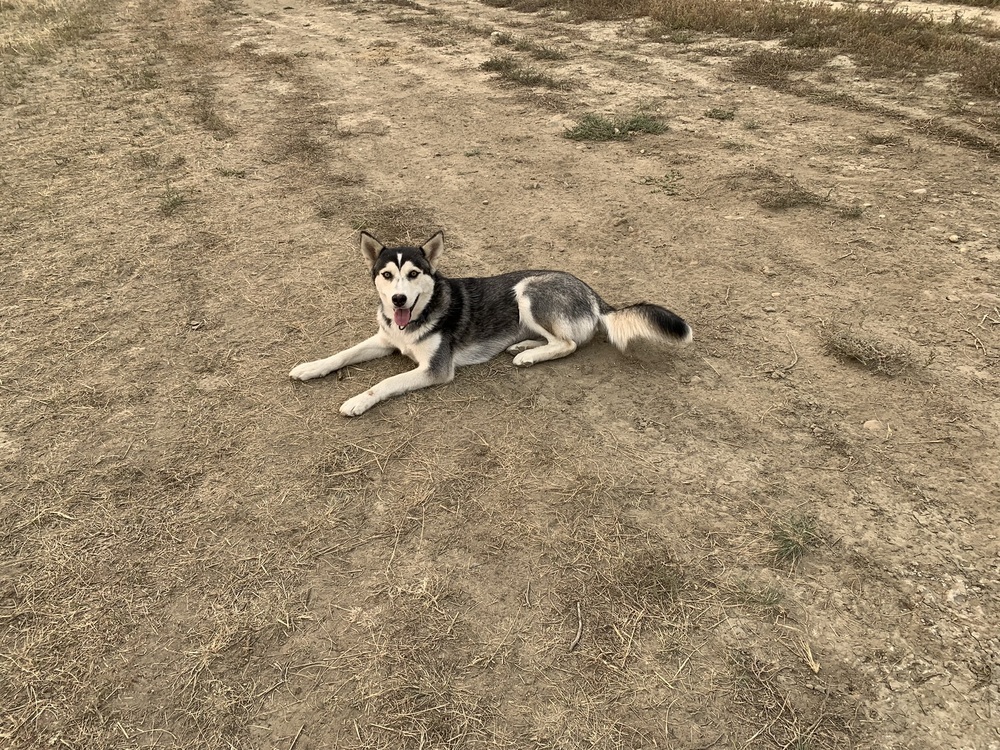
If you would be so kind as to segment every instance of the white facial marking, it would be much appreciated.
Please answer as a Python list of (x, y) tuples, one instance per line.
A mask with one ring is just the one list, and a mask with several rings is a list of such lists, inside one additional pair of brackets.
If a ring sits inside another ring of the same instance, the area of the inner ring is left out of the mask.
[[(389, 261), (381, 268), (375, 279), (375, 285), (380, 297), (384, 316), (392, 320), (394, 316), (395, 306), (392, 301), (393, 296), (402, 295), (406, 297), (405, 307), (411, 309), (412, 319), (417, 319), (433, 295), (434, 282), (432, 276), (423, 272), (419, 266), (411, 261), (404, 261), (401, 253), (397, 253), (398, 264)], [(389, 273), (389, 278), (384, 277), (382, 273)], [(409, 276), (415, 273), (414, 278)]]

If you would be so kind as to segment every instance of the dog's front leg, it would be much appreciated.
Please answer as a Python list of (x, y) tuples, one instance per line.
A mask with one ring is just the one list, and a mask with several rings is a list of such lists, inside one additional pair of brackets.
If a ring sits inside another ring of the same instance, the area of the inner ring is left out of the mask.
[(363, 413), (379, 402), (408, 392), (451, 381), (454, 376), (454, 368), (450, 368), (446, 371), (438, 371), (422, 365), (413, 370), (390, 377), (378, 383), (368, 390), (348, 400), (341, 406), (340, 413), (346, 416), (357, 416)]
[(303, 381), (325, 376), (351, 364), (362, 362), (389, 355), (395, 349), (381, 332), (364, 341), (350, 348), (326, 358), (300, 364), (291, 370), (289, 377)]

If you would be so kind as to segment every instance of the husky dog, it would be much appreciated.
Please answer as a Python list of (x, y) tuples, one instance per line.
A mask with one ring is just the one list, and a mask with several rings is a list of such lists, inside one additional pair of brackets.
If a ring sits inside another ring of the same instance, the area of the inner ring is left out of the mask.
[(378, 332), (367, 340), (327, 358), (301, 364), (292, 369), (289, 377), (303, 381), (327, 375), (349, 365), (400, 352), (417, 363), (417, 368), (388, 378), (345, 402), (339, 411), (346, 416), (358, 416), (379, 402), (404, 393), (453, 380), (456, 367), (485, 362), (505, 350), (514, 354), (513, 365), (526, 366), (570, 355), (581, 345), (588, 343), (598, 329), (605, 331), (611, 343), (622, 351), (634, 339), (688, 343), (693, 335), (690, 327), (681, 317), (663, 307), (642, 303), (618, 309), (607, 304), (586, 283), (567, 273), (552, 271), (517, 271), (491, 277), (449, 279), (437, 272), (437, 263), (445, 244), (440, 231), (420, 247), (387, 247), (372, 236), (361, 232), (361, 250), (368, 263), (379, 298)]

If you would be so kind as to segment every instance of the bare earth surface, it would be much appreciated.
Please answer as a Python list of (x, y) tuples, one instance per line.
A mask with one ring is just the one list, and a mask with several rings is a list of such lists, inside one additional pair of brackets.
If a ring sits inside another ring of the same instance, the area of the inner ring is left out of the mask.
[[(0, 746), (19, 748), (433, 748), (1000, 748), (1000, 449), (1000, 260), (997, 150), (948, 142), (920, 126), (950, 94), (945, 80), (899, 85), (866, 81), (836, 59), (816, 84), (899, 107), (899, 117), (836, 107), (736, 81), (724, 56), (647, 40), (637, 23), (567, 23), (558, 16), (520, 14), (459, 0), (425, 3), (151, 0), (109, 4), (101, 33), (20, 65), (20, 81), (3, 92), (0, 200)], [(373, 333), (374, 301), (356, 239), (363, 226), (387, 243), (420, 242), (443, 228), (447, 275), (483, 275), (525, 267), (569, 269), (615, 304), (654, 301), (680, 312), (696, 331), (690, 347), (618, 353), (602, 340), (561, 361), (515, 370), (507, 356), (461, 371), (453, 384), (384, 403), (356, 421), (338, 416), (340, 402), (410, 364), (396, 357), (303, 385), (286, 378), (295, 363), (328, 355)], [(567, 58), (538, 64), (569, 89), (502, 86), (477, 66), (497, 51), (490, 29), (560, 49)], [(561, 137), (585, 113), (624, 114), (644, 106), (670, 129), (616, 143), (580, 144)], [(847, 340), (877, 352), (867, 366), (842, 355)], [(820, 200), (782, 209), (773, 198), (791, 190)]]

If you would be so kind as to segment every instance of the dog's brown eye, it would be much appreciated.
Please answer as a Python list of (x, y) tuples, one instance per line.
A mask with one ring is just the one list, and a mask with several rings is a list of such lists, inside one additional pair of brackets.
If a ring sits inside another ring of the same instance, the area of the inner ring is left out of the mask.
[(392, 272), (385, 271), (381, 274), (386, 280), (391, 280), (392, 276)]
[(420, 274), (420, 272), (416, 270), (412, 270), (407, 274), (409, 279), (413, 279), (417, 278)]

